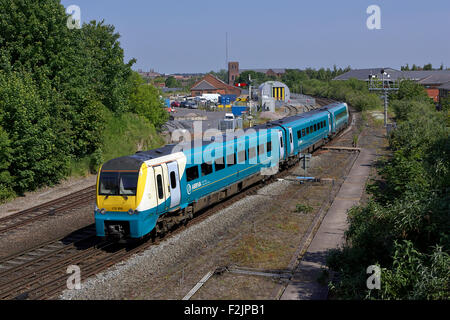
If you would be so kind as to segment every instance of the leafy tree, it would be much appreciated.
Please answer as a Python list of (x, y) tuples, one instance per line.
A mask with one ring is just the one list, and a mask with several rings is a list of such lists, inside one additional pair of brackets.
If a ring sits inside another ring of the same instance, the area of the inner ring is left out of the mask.
[(180, 86), (180, 85), (177, 80), (173, 76), (169, 76), (165, 81), (165, 86), (168, 88), (176, 88)]
[(11, 187), (12, 182), (12, 178), (8, 170), (12, 160), (11, 155), (12, 151), (10, 147), (11, 143), (8, 137), (8, 135), (0, 125), (0, 202), (6, 200), (14, 194)]
[(132, 94), (130, 95), (129, 102), (130, 110), (133, 112), (145, 117), (158, 128), (168, 120), (168, 114), (164, 107), (164, 103), (160, 97), (160, 91), (156, 88), (154, 86), (145, 84), (143, 80), (137, 72), (133, 72), (129, 80), (133, 88)]
[(424, 100), (428, 99), (428, 96), (423, 86), (414, 81), (410, 80), (404, 80), (400, 82), (400, 87), (395, 98), (400, 99), (424, 99)]
[(40, 97), (38, 88), (32, 79), (31, 75), (23, 75), (15, 72), (9, 73), (0, 72), (0, 124), (9, 135), (12, 160), (8, 169), (13, 179), (13, 187), (19, 192), (31, 190), (43, 185), (50, 185), (60, 180), (66, 173), (70, 151), (64, 136), (59, 135), (49, 110), (49, 105), (53, 102)]
[(228, 83), (228, 71), (224, 69), (221, 69), (221, 70), (217, 72), (211, 71), (209, 73), (221, 80), (227, 83)]

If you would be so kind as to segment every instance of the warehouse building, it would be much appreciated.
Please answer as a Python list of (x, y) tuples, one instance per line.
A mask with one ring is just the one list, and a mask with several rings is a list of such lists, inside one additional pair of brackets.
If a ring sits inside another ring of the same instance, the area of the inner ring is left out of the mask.
[(357, 69), (351, 70), (334, 78), (333, 80), (348, 80), (352, 78), (364, 81), (369, 81), (369, 75), (372, 75), (381, 80), (381, 70), (384, 70), (389, 76), (389, 81), (411, 80), (421, 84), (427, 92), (428, 96), (436, 102), (439, 100), (439, 91), (441, 86), (450, 81), (450, 70), (431, 70), (409, 71), (401, 71), (390, 68), (370, 68), (366, 69)]
[(267, 97), (275, 99), (276, 101), (280, 101), (289, 102), (290, 100), (290, 91), (288, 87), (288, 86), (281, 82), (277, 81), (267, 81), (259, 86), (258, 90), (259, 94), (259, 97)]

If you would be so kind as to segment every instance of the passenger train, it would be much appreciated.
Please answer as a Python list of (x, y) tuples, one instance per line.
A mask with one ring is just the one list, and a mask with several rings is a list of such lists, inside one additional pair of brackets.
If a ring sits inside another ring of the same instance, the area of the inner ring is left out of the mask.
[(268, 178), (268, 172), (293, 165), (306, 153), (311, 152), (327, 142), (348, 126), (349, 118), (347, 103), (334, 103), (315, 110), (259, 125), (242, 131), (231, 138), (227, 136), (209, 139), (188, 141), (178, 144), (167, 145), (160, 148), (110, 160), (102, 165), (97, 176), (97, 190), (95, 214), (96, 232), (97, 236), (126, 241), (133, 239), (139, 239), (151, 234), (156, 235), (165, 232), (175, 225), (185, 223), (192, 218), (194, 213), (235, 194), (255, 183)]

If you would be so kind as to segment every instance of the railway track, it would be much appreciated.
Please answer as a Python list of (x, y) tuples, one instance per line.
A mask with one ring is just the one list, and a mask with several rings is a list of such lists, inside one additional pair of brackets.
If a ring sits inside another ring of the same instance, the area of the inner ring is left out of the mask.
[(23, 226), (42, 219), (66, 212), (69, 210), (80, 207), (85, 206), (87, 202), (95, 199), (95, 186), (91, 186), (71, 194), (54, 200), (19, 212), (0, 219), (0, 236)]
[[(204, 220), (237, 201), (250, 195), (256, 194), (259, 189), (265, 186), (265, 183), (256, 183), (237, 194), (210, 207), (195, 213), (193, 218), (185, 225), (179, 226), (162, 236), (152, 240), (148, 238), (134, 244), (122, 245), (114, 242), (102, 241), (95, 236), (95, 226), (92, 225), (76, 232), (68, 237), (56, 241), (52, 241), (6, 258), (0, 261), (0, 299), (29, 299), (36, 300), (53, 298), (67, 288), (67, 280), (70, 275), (67, 272), (67, 268), (72, 265), (77, 265), (81, 271), (81, 281), (91, 277), (113, 265), (126, 259), (132, 255), (141, 252), (182, 231)], [(269, 182), (290, 174), (288, 168), (270, 177)]]
[(317, 104), (321, 107), (335, 102), (337, 101), (328, 98), (316, 97), (315, 96), (316, 104)]
[[(194, 217), (185, 225), (179, 226), (160, 237), (150, 240), (149, 238), (133, 244), (123, 245), (113, 242), (103, 241), (95, 236), (95, 226), (92, 225), (77, 231), (62, 239), (45, 243), (26, 251), (4, 258), (0, 263), (0, 299), (52, 299), (67, 288), (67, 279), (71, 275), (67, 273), (67, 268), (72, 265), (77, 265), (81, 271), (81, 282), (93, 276), (109, 267), (149, 248), (195, 224), (199, 223), (235, 202), (250, 195), (254, 194), (267, 183), (259, 182), (245, 189), (241, 192), (210, 207), (195, 213)], [(49, 211), (70, 206), (75, 206), (81, 202), (85, 202), (88, 197), (88, 193), (90, 198), (96, 187), (91, 187), (78, 192), (76, 198), (74, 194), (24, 211), (32, 211), (38, 208), (45, 208)], [(290, 170), (286, 169), (269, 178), (269, 182), (290, 174)], [(290, 115), (297, 113), (298, 109), (292, 106), (288, 108)], [(73, 199), (64, 205), (58, 206), (56, 202), (62, 200)], [(45, 212), (40, 212), (37, 216), (43, 217)]]

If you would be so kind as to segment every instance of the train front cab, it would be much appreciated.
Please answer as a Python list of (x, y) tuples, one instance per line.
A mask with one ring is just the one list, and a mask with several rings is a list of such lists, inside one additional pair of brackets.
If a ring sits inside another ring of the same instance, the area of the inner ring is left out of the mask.
[(97, 192), (95, 214), (96, 232), (97, 236), (104, 237), (121, 239), (126, 238), (133, 234), (135, 235), (140, 233), (140, 220), (142, 215), (136, 210), (143, 197), (148, 171), (146, 166), (143, 164), (139, 170), (100, 170), (97, 179)]
[[(135, 172), (135, 176), (129, 175), (119, 171), (110, 172), (100, 171), (97, 184), (97, 201), (95, 215), (97, 235), (101, 237), (116, 238), (121, 240), (129, 238), (141, 238), (155, 228), (159, 215), (179, 207), (181, 200), (181, 195), (179, 162), (175, 160), (159, 163), (143, 163), (139, 172)], [(137, 177), (132, 180), (128, 177)]]

